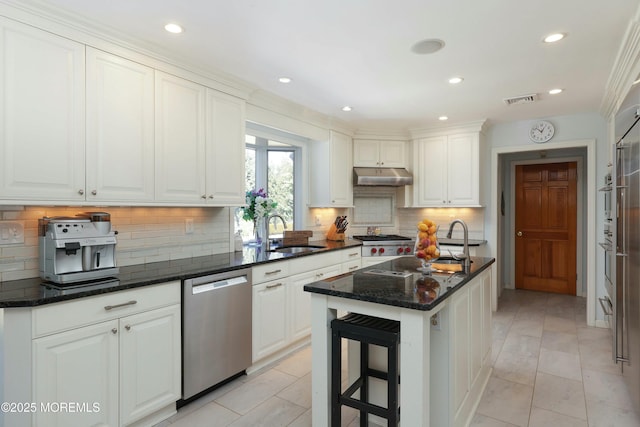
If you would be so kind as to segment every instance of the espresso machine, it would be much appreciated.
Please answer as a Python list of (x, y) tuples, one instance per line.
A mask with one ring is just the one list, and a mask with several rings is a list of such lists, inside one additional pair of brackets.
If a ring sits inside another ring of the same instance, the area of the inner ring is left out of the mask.
[(84, 212), (72, 217), (46, 217), (39, 219), (39, 263), (40, 277), (45, 280), (60, 284), (65, 284), (96, 280), (116, 275), (120, 271), (116, 264), (115, 250), (117, 241), (116, 236), (117, 232), (111, 230), (110, 214), (103, 212)]

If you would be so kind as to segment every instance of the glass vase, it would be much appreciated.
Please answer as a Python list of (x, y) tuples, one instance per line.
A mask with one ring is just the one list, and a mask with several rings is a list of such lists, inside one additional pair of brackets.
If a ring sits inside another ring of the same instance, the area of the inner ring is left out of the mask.
[(266, 227), (265, 229), (266, 223), (265, 218), (255, 218), (253, 226), (253, 236), (254, 234), (253, 242), (256, 246), (260, 246), (265, 243), (266, 235)]

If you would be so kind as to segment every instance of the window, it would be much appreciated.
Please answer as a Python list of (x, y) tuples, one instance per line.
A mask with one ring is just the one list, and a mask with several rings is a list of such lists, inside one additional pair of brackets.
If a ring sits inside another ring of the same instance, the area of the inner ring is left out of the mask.
[[(302, 179), (301, 175), (302, 155), (302, 147), (304, 143), (301, 138), (295, 137), (272, 130), (265, 132), (263, 128), (256, 125), (250, 127), (248, 123), (248, 133), (245, 138), (246, 150), (246, 191), (263, 188), (267, 191), (268, 196), (277, 203), (276, 213), (280, 214), (285, 220), (287, 229), (299, 228), (302, 223), (301, 200)], [(243, 239), (247, 240), (253, 236), (253, 225), (242, 219), (242, 209), (237, 209), (236, 214), (236, 230), (241, 230)], [(269, 226), (270, 235), (282, 234), (283, 230), (282, 222), (278, 220), (272, 220)]]

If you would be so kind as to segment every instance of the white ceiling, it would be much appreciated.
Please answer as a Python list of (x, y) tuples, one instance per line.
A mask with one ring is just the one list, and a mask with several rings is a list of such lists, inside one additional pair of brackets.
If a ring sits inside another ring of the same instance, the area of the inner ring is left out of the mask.
[[(606, 84), (624, 34), (638, 7), (638, 0), (232, 0), (35, 0), (58, 10), (76, 14), (109, 30), (124, 33), (131, 39), (140, 40), (164, 54), (177, 55), (185, 61), (236, 76), (260, 90), (267, 91), (322, 113), (339, 118), (360, 129), (421, 127), (436, 123), (438, 116), (445, 114), (455, 123), (486, 119), (496, 122), (536, 118), (599, 110)], [(411, 45), (425, 38), (439, 38), (446, 43), (444, 49), (432, 55), (417, 55), (411, 52)], [(502, 98), (538, 93), (540, 100), (533, 104), (506, 106)], [(542, 37), (553, 32), (565, 32), (569, 37), (556, 44), (543, 44)], [(162, 27), (171, 20), (186, 28), (182, 35), (170, 35)], [(452, 87), (446, 80), (456, 74), (465, 78), (462, 84)], [(557, 87), (565, 89), (561, 95), (550, 96), (546, 91)], [(294, 80), (286, 85), (277, 82), (282, 75)], [(341, 112), (342, 105), (353, 106), (352, 113)]]

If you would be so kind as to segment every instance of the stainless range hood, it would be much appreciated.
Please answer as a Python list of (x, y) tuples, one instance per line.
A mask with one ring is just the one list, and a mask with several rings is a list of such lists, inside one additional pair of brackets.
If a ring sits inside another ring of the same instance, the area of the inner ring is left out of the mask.
[(413, 177), (406, 169), (400, 168), (379, 168), (355, 167), (353, 170), (353, 184), (363, 186), (398, 186), (411, 185), (413, 182)]

